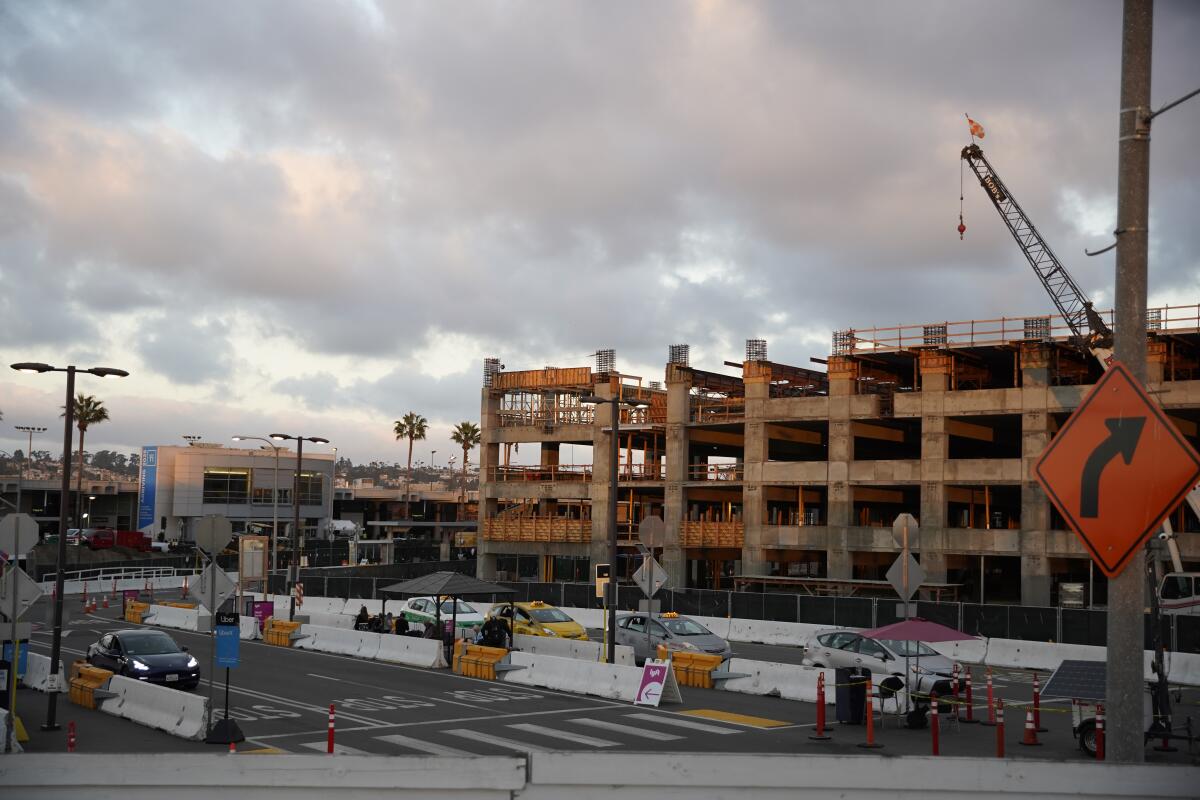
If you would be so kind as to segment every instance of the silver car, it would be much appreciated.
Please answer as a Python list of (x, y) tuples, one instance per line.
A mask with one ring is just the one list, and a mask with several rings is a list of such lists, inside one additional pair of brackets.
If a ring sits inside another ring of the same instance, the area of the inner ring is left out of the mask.
[(647, 658), (656, 658), (658, 645), (665, 645), (668, 650), (698, 652), (719, 655), (725, 660), (732, 656), (732, 651), (727, 641), (715, 634), (693, 619), (670, 612), (655, 614), (648, 621), (646, 613), (633, 613), (618, 619), (616, 630), (616, 643), (633, 647), (636, 662), (640, 664)]
[(815, 667), (865, 669), (875, 676), (904, 675), (906, 665), (918, 678), (918, 691), (934, 690), (944, 694), (944, 687), (954, 673), (952, 661), (921, 642), (869, 638), (854, 630), (837, 630), (818, 633), (806, 645), (803, 663)]

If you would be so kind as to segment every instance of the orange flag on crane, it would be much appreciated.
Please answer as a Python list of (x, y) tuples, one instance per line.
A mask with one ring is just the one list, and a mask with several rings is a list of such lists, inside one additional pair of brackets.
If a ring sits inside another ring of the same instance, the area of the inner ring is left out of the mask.
[(967, 116), (967, 120), (969, 127), (971, 136), (981, 139), (985, 138), (984, 128), (977, 122)]

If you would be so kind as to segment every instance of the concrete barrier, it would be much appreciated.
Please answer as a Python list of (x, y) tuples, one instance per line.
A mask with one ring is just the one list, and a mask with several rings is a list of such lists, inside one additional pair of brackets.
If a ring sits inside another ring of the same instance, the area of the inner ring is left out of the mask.
[[(3, 738), (6, 734), (8, 722), (7, 718), (8, 714), (7, 709), (0, 708), (0, 755), (4, 754)], [(24, 750), (16, 739), (16, 735), (14, 735), (11, 742), (12, 748), (11, 754), (20, 754)]]
[(242, 615), (239, 619), (240, 627), (239, 638), (242, 640), (255, 640), (261, 638), (257, 619), (255, 617)]
[[(556, 637), (517, 634), (514, 638), (514, 648), (528, 653), (599, 662), (606, 660), (607, 653), (604, 643), (588, 641), (563, 639)], [(615, 650), (617, 664), (635, 666), (634, 651), (632, 647), (625, 645), (618, 645)]]
[(427, 668), (444, 668), (448, 666), (444, 655), (442, 643), (438, 640), (396, 635), (381, 635), (376, 660)]
[(141, 621), (145, 624), (149, 624), (161, 627), (194, 631), (200, 630), (200, 612), (196, 609), (187, 609), (170, 606), (158, 605), (151, 605)]
[(117, 696), (102, 701), (98, 706), (102, 712), (154, 728), (185, 739), (196, 740), (203, 738), (206, 732), (204, 726), (208, 701), (206, 697), (121, 676), (112, 676), (106, 689)]
[(299, 630), (300, 637), (294, 641), (293, 647), (297, 649), (309, 650), (369, 659), (374, 659), (379, 651), (381, 634), (308, 624), (302, 624)]
[[(26, 672), (21, 682), (28, 688), (45, 693), (49, 680), (51, 661), (49, 657), (29, 651), (25, 654), (28, 660)], [(62, 693), (67, 691), (66, 682), (63, 678), (64, 672), (61, 659), (59, 665), (59, 672), (60, 678), (58, 691)]]
[(307, 610), (307, 603), (306, 601), (304, 613), (309, 619), (310, 624), (326, 627), (330, 627), (346, 629), (354, 629), (355, 617), (350, 616), (338, 613), (311, 611)]
[(1071, 659), (1104, 661), (1107, 657), (1105, 647), (992, 638), (988, 643), (984, 662), (987, 666), (1029, 669), (1048, 671), (1056, 669), (1063, 660)]
[(966, 664), (985, 664), (990, 640), (986, 639), (974, 639), (969, 641), (936, 643), (930, 643), (929, 647), (954, 661)]
[[(826, 704), (835, 704), (835, 671), (830, 669), (820, 669), (798, 665), (733, 658), (726, 661), (717, 672), (713, 673), (716, 689), (758, 695), (779, 697), (784, 699), (816, 703), (818, 675), (824, 674), (826, 683)], [(721, 679), (721, 674), (745, 674), (746, 677)]]
[(640, 686), (643, 669), (637, 667), (619, 664), (615, 665), (513, 651), (509, 655), (509, 667), (524, 667), (498, 673), (498, 679), (503, 682), (572, 692), (631, 702), (635, 699)]

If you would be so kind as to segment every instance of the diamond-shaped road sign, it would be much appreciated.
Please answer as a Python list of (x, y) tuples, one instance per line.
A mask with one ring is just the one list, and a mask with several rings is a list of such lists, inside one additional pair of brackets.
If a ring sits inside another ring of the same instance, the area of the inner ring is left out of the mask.
[(0, 551), (7, 555), (20, 555), (30, 549), (39, 542), (39, 528), (37, 522), (31, 515), (23, 514), (9, 514), (0, 519)]
[(647, 555), (643, 560), (643, 564), (635, 572), (632, 577), (634, 581), (642, 590), (648, 598), (652, 598), (668, 581), (667, 571), (651, 556)]
[(893, 535), (896, 546), (901, 548), (910, 547), (919, 544), (919, 524), (915, 517), (908, 513), (902, 513), (896, 517), (893, 526)]
[(4, 573), (0, 578), (0, 615), (7, 619), (12, 612), (13, 592), (15, 587), (17, 603), (16, 615), (18, 620), (41, 597), (43, 593), (38, 584), (22, 570), (18, 568), (4, 569)]
[(1143, 544), (1200, 480), (1200, 457), (1122, 363), (1116, 361), (1086, 396), (1034, 465), (1034, 475), (1060, 513), (1088, 550), (1095, 562), (1109, 578), (1119, 575)]
[[(194, 582), (189, 584), (188, 592), (189, 596), (211, 611), (221, 608), (227, 600), (235, 595), (237, 590), (237, 585), (224, 571), (218, 568), (215, 563), (211, 562)], [(210, 603), (215, 602), (212, 596), (214, 575), (216, 582), (215, 608), (210, 608)]]
[[(886, 574), (886, 578), (895, 589), (898, 595), (906, 602), (914, 596), (924, 581), (926, 576), (920, 565), (910, 553), (902, 553), (893, 564)], [(907, 586), (905, 581), (904, 568), (906, 560), (908, 565)]]
[(642, 544), (649, 548), (664, 547), (666, 536), (665, 523), (660, 516), (648, 516), (641, 521), (638, 527), (638, 537)]

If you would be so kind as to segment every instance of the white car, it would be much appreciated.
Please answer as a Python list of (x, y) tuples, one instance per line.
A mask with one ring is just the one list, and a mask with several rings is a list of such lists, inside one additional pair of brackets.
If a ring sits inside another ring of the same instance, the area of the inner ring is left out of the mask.
[[(441, 598), (440, 616), (443, 624), (456, 615), (456, 623), (459, 630), (481, 627), (484, 622), (484, 616), (472, 606), (462, 600), (454, 601), (448, 598)], [(437, 615), (437, 598), (427, 596), (410, 598), (401, 605), (401, 613), (410, 624), (422, 625), (426, 622), (435, 622)]]
[(904, 675), (906, 666), (918, 677), (917, 686), (912, 687), (918, 691), (936, 690), (940, 695), (946, 692), (953, 674), (953, 664), (949, 659), (923, 643), (914, 641), (876, 639), (863, 636), (860, 632), (852, 630), (835, 630), (816, 633), (806, 645), (803, 663), (815, 667), (861, 669), (869, 670), (872, 676)]

